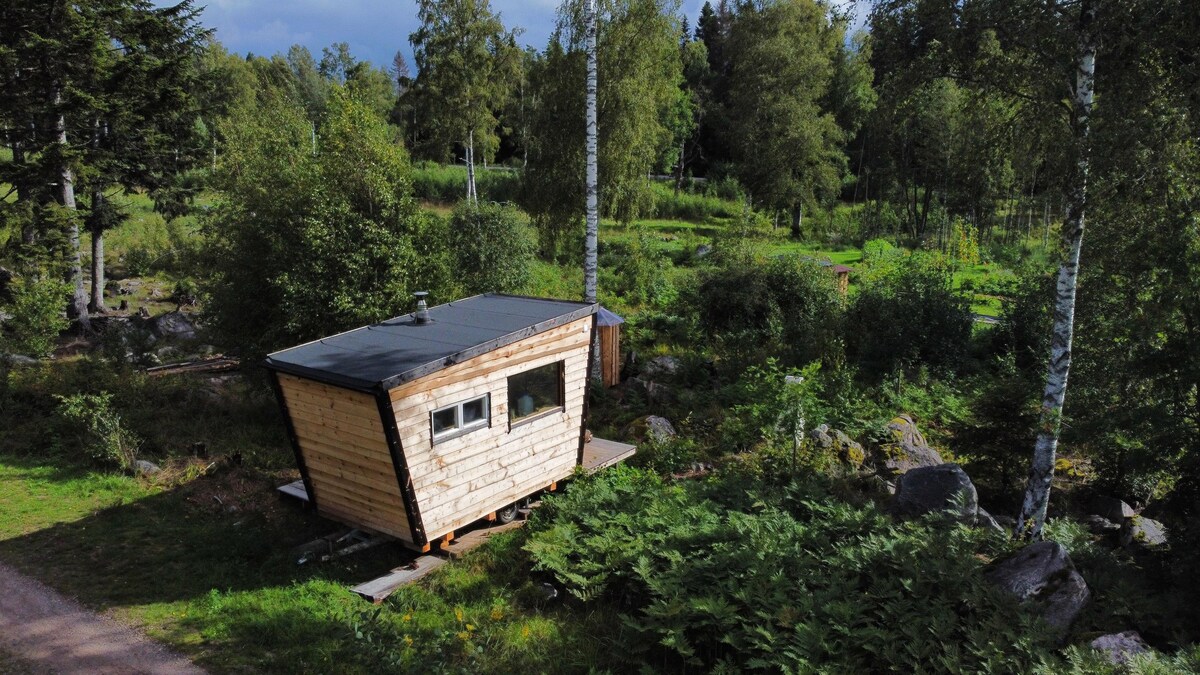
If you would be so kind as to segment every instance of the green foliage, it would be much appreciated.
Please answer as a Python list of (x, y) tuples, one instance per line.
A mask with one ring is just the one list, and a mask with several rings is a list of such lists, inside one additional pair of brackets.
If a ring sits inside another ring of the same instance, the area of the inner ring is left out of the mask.
[(113, 397), (111, 393), (101, 392), (97, 394), (76, 394), (68, 396), (56, 396), (59, 402), (58, 415), (76, 428), (82, 448), (89, 457), (102, 462), (115, 464), (125, 470), (132, 470), (141, 440), (124, 425), (121, 417), (112, 405)]
[(753, 361), (762, 356), (777, 355), (788, 365), (838, 357), (843, 305), (834, 274), (814, 261), (790, 255), (747, 264), (731, 257), (723, 260), (721, 266), (705, 273), (699, 285), (686, 302), (697, 317), (699, 328), (718, 352), (733, 360), (732, 368), (740, 362)]
[(872, 266), (891, 263), (903, 255), (903, 251), (898, 249), (885, 239), (873, 239), (864, 243), (862, 247), (864, 265)]
[(231, 141), (217, 177), (223, 196), (207, 219), (209, 277), (203, 281), (211, 327), (223, 343), (251, 356), (399, 314), (410, 303), (409, 292), (420, 289), (437, 293), (448, 287), (445, 243), (411, 197), (409, 162), (402, 148), (392, 143), (385, 123), (352, 95), (336, 88), (331, 95), (316, 154), (312, 152), (309, 125), (300, 109), (278, 101), (238, 111), (224, 127)]
[(10, 287), (12, 302), (3, 306), (4, 311), (12, 316), (3, 323), (0, 335), (0, 352), (7, 351), (44, 358), (53, 352), (59, 334), (68, 328), (70, 323), (62, 311), (70, 290), (69, 284), (52, 278), (29, 274), (16, 277)]
[(648, 473), (619, 467), (570, 486), (564, 495), (550, 497), (534, 516), (527, 547), (536, 569), (548, 572), (588, 607), (612, 602), (626, 608), (633, 639), (625, 648), (632, 663), (657, 663), (661, 669), (691, 668), (729, 672), (806, 670), (840, 672), (944, 670), (990, 672), (1026, 671), (1045, 662), (1049, 646), (1045, 632), (1034, 629), (1034, 620), (984, 580), (978, 553), (995, 554), (997, 542), (979, 531), (961, 527), (936, 527), (924, 522), (897, 525), (872, 506), (855, 507), (839, 501), (816, 481), (792, 483), (778, 492), (749, 491), (733, 477), (702, 483), (669, 484)]
[(952, 272), (943, 259), (933, 254), (915, 253), (888, 265), (873, 266), (851, 302), (847, 317), (847, 352), (869, 374), (880, 375), (922, 364), (935, 369), (951, 369), (960, 365), (967, 354), (973, 324), (968, 299), (954, 289)]
[(449, 221), (449, 248), (452, 258), (453, 269), (457, 270), (456, 279), (467, 295), (489, 292), (518, 292), (524, 288), (529, 278), (536, 245), (536, 237), (523, 214), (516, 207), (494, 204), (472, 205), (464, 201), (456, 207)]
[(701, 194), (685, 191), (677, 192), (665, 183), (654, 182), (651, 189), (654, 202), (653, 212), (656, 217), (694, 221), (704, 221), (716, 218), (735, 218), (740, 216), (744, 209), (741, 198), (735, 194), (732, 198), (708, 193)]
[(654, 238), (645, 226), (633, 225), (633, 236), (628, 244), (607, 244), (600, 256), (599, 263), (602, 269), (613, 269), (613, 293), (634, 305), (654, 304), (658, 306), (669, 304), (676, 296), (667, 273), (669, 263), (666, 256), (654, 246)]
[(736, 382), (726, 396), (731, 406), (719, 429), (722, 447), (732, 450), (746, 450), (759, 445), (785, 453), (790, 464), (779, 468), (784, 475), (799, 470), (822, 471), (829, 468), (835, 458), (814, 455), (805, 433), (823, 422), (824, 411), (820, 402), (819, 363), (812, 363), (802, 369), (783, 370), (775, 359), (768, 359), (763, 366), (751, 366)]
[[(454, 204), (465, 198), (466, 168), (458, 165), (441, 165), (431, 162), (419, 162), (412, 171), (413, 196), (418, 199), (444, 204)], [(480, 201), (507, 203), (517, 202), (520, 186), (520, 173), (512, 170), (498, 169), (483, 170), (476, 166), (476, 189)]]

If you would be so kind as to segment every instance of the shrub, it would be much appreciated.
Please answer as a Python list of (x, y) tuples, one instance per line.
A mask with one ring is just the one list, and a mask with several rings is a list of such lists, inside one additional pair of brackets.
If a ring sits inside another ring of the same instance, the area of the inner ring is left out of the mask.
[(797, 482), (774, 492), (748, 491), (746, 484), (724, 477), (707, 483), (668, 484), (653, 475), (622, 466), (571, 485), (564, 494), (548, 497), (531, 522), (528, 549), (535, 569), (550, 573), (574, 596), (589, 604), (610, 603), (627, 609), (625, 649), (634, 671), (638, 663), (664, 670), (804, 672), (921, 672), (929, 669), (982, 672), (1027, 672), (1046, 661), (1050, 638), (1016, 604), (984, 580), (978, 554), (997, 555), (1003, 539), (964, 527), (933, 526), (931, 520), (896, 525), (873, 506), (855, 507), (836, 499), (820, 481)]
[[(414, 167), (412, 178), (413, 196), (418, 199), (447, 204), (454, 204), (465, 199), (467, 171), (465, 166), (455, 165), (442, 165), (431, 162), (422, 162)], [(516, 202), (520, 187), (520, 172), (507, 169), (485, 169), (477, 166), (475, 173), (477, 195), (481, 201), (502, 202)]]
[(939, 255), (915, 253), (891, 264), (874, 266), (851, 303), (847, 319), (847, 345), (849, 353), (867, 373), (879, 376), (901, 369), (924, 365), (934, 369), (953, 369), (960, 365), (967, 353), (973, 320), (968, 299), (954, 288), (952, 270)]
[(759, 360), (765, 356), (779, 356), (787, 366), (833, 357), (838, 350), (842, 308), (834, 274), (816, 262), (791, 256), (774, 258), (767, 262), (758, 260), (745, 265), (732, 258), (723, 258), (720, 266), (705, 275), (689, 302), (698, 319), (698, 325), (718, 352), (733, 361), (731, 366), (736, 367), (742, 362)]
[(639, 304), (655, 303), (662, 304), (673, 297), (674, 291), (666, 272), (669, 266), (666, 262), (666, 256), (654, 247), (652, 234), (643, 226), (637, 225), (633, 226), (634, 237), (628, 246), (624, 247), (616, 261), (615, 267), (617, 286), (620, 295)]
[(536, 236), (524, 215), (516, 207), (485, 203), (476, 206), (463, 202), (456, 207), (450, 219), (448, 235), (449, 247), (458, 281), (468, 295), (489, 292), (518, 292), (528, 283), (536, 245)]
[(685, 191), (675, 192), (673, 186), (655, 181), (652, 185), (651, 193), (654, 199), (654, 214), (661, 218), (701, 221), (713, 218), (737, 218), (743, 210), (742, 202), (738, 198), (730, 199), (709, 194), (697, 194)]
[(40, 357), (52, 354), (57, 336), (71, 324), (62, 311), (71, 290), (67, 283), (54, 279), (26, 275), (15, 278), (10, 288), (13, 299), (4, 309), (12, 318), (4, 322), (5, 333), (0, 333), (0, 351), (8, 351)]
[(62, 419), (76, 428), (81, 446), (91, 458), (107, 463), (114, 463), (126, 470), (131, 470), (137, 458), (137, 452), (140, 441), (131, 431), (124, 427), (120, 415), (112, 408), (112, 395), (106, 392), (95, 394), (77, 394), (66, 396), (54, 396), (59, 401), (58, 414)]

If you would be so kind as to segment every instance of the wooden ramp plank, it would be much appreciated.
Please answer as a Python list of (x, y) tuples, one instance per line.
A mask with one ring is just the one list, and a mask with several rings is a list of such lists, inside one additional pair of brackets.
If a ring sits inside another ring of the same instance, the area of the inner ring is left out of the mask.
[(297, 480), (293, 482), (276, 488), (281, 494), (295, 498), (305, 502), (310, 500), (302, 480)]
[(520, 527), (524, 525), (525, 520), (515, 520), (509, 523), (471, 530), (452, 540), (444, 551), (452, 559), (458, 559), (471, 550), (483, 544), (493, 535)]
[(598, 438), (594, 438), (585, 444), (583, 458), (583, 468), (589, 473), (593, 473), (603, 468), (614, 465), (636, 454), (636, 446)]
[(423, 555), (405, 566), (396, 568), (387, 574), (359, 585), (350, 590), (375, 604), (379, 604), (397, 589), (402, 586), (416, 581), (448, 562), (447, 558), (431, 555)]

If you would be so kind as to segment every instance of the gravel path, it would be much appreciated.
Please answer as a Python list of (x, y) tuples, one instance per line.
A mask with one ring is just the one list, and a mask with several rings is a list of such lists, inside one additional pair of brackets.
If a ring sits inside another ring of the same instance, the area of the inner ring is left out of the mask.
[(203, 675), (203, 671), (186, 659), (130, 628), (92, 612), (40, 583), (0, 562), (0, 651), (14, 656), (20, 665), (35, 673), (107, 675), (146, 674)]

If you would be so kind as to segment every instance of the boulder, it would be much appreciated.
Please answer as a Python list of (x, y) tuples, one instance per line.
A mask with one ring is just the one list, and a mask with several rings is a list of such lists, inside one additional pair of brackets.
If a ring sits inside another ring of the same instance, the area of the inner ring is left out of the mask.
[(976, 489), (969, 477), (957, 464), (950, 463), (935, 466), (913, 468), (899, 477), (892, 503), (893, 513), (904, 516), (915, 516), (950, 510), (963, 522), (974, 523), (978, 512), (978, 498)]
[(713, 250), (712, 245), (702, 244), (696, 247), (695, 254), (696, 259), (703, 258), (711, 254)]
[(150, 329), (157, 337), (171, 337), (181, 339), (194, 339), (196, 335), (196, 328), (190, 319), (180, 311), (172, 311), (153, 318), (150, 323)]
[(1090, 503), (1089, 513), (1099, 516), (1107, 520), (1118, 524), (1122, 523), (1125, 519), (1130, 518), (1136, 515), (1132, 507), (1123, 501), (1112, 497), (1102, 496), (1097, 496)]
[(641, 369), (641, 374), (644, 378), (653, 379), (661, 377), (670, 377), (676, 374), (680, 366), (680, 362), (676, 357), (670, 356), (658, 356), (646, 362)]
[(822, 424), (810, 432), (810, 438), (816, 447), (822, 451), (835, 456), (844, 463), (856, 468), (860, 467), (865, 460), (865, 452), (862, 446), (840, 430), (830, 429), (828, 425)]
[(1091, 533), (1096, 534), (1107, 534), (1121, 529), (1121, 525), (1099, 515), (1090, 515), (1083, 521)]
[(152, 475), (161, 471), (160, 467), (152, 462), (145, 460), (137, 460), (134, 465), (135, 474), (144, 475)]
[(1053, 627), (1060, 630), (1066, 630), (1082, 610), (1090, 597), (1090, 592), (1085, 582), (1075, 569), (1067, 551), (1061, 544), (1051, 541), (1042, 541), (1028, 545), (1011, 557), (999, 563), (985, 575), (987, 580), (1023, 602), (1027, 602), (1036, 606), (1044, 620)]
[(1168, 542), (1165, 529), (1161, 522), (1141, 516), (1135, 516), (1125, 520), (1120, 530), (1119, 539), (1122, 546), (1135, 549), (1152, 550), (1165, 546)]
[(1089, 645), (1094, 649), (1104, 653), (1110, 663), (1117, 665), (1123, 665), (1132, 657), (1149, 651), (1150, 649), (1137, 631), (1132, 630), (1101, 636), (1093, 640)]
[(6, 362), (10, 366), (30, 366), (38, 364), (38, 359), (24, 355), (18, 354), (0, 354), (0, 361)]
[(641, 440), (645, 439), (660, 443), (674, 438), (677, 434), (671, 422), (662, 416), (650, 415), (636, 419), (627, 426), (623, 435)]
[(992, 530), (1005, 535), (1009, 531), (1001, 526), (995, 518), (988, 512), (982, 508), (978, 508), (974, 525), (980, 528)]
[(930, 447), (910, 416), (906, 414), (901, 414), (891, 420), (885, 427), (889, 440), (879, 446), (876, 462), (886, 473), (903, 473), (913, 468), (935, 466), (945, 463), (937, 451)]

